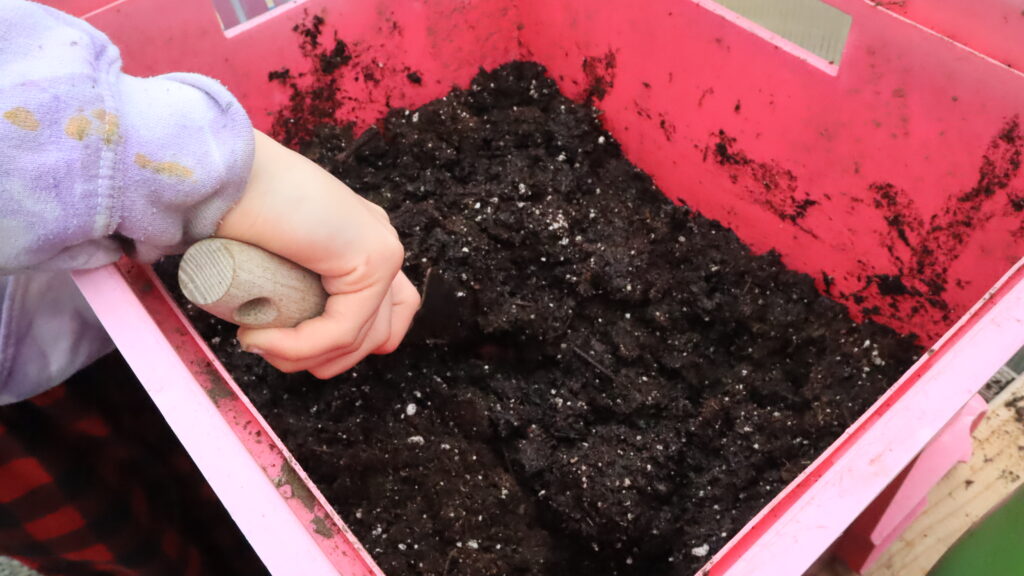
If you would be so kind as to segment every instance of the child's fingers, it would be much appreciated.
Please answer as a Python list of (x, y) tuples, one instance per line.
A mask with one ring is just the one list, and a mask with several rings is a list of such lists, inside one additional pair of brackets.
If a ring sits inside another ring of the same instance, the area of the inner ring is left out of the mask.
[(404, 273), (400, 273), (393, 283), (391, 293), (392, 303), (390, 335), (387, 341), (381, 346), (373, 351), (374, 354), (387, 354), (393, 352), (403, 340), (408, 331), (416, 313), (420, 306), (420, 295)]
[(286, 373), (291, 373), (309, 370), (311, 368), (325, 363), (331, 360), (352, 352), (351, 350), (332, 350), (316, 356), (298, 359), (291, 359), (278, 356), (272, 353), (261, 350), (250, 350), (251, 352), (259, 354), (269, 363), (279, 370)]
[(263, 359), (272, 365), (281, 372), (290, 373), (305, 371), (317, 366), (324, 364), (347, 354), (351, 353), (351, 351), (333, 351), (316, 357), (299, 360), (292, 360), (286, 359), (269, 354), (262, 354)]
[(286, 358), (269, 351), (259, 351), (264, 359), (283, 372), (289, 373), (312, 369), (318, 366), (326, 364), (341, 357), (357, 352), (361, 347), (377, 345), (388, 340), (390, 336), (390, 328), (393, 304), (390, 291), (384, 301), (379, 312), (374, 317), (367, 327), (367, 333), (359, 339), (362, 343), (359, 348), (354, 349), (350, 348), (336, 349), (314, 356), (303, 358)]
[(352, 368), (375, 350), (389, 340), (391, 329), (391, 322), (390, 315), (382, 314), (378, 316), (373, 328), (361, 347), (355, 351), (345, 354), (314, 367), (309, 368), (309, 372), (316, 377), (322, 379), (331, 378)]
[(365, 335), (401, 268), (405, 255), (400, 243), (386, 237), (374, 237), (367, 245), (352, 246), (353, 253), (362, 255), (337, 268), (333, 273), (338, 275), (325, 275), (322, 279), (323, 287), (329, 295), (323, 315), (303, 322), (294, 328), (240, 331), (239, 338), (245, 348), (259, 350), (284, 359), (299, 360), (321, 355), (334, 350), (356, 350), (362, 346)]
[(239, 331), (239, 340), (244, 349), (267, 354), (290, 360), (301, 360), (340, 350), (354, 350), (360, 347), (389, 287), (387, 284), (384, 290), (380, 290), (375, 286), (370, 289), (350, 294), (336, 294), (329, 297), (324, 312), (321, 316), (305, 321), (293, 328), (245, 329)]
[(384, 225), (386, 229), (395, 239), (399, 238), (397, 231), (392, 226), (388, 213), (380, 206), (371, 202), (364, 200), (371, 215)]
[(365, 345), (357, 350), (334, 350), (315, 357), (298, 360), (291, 360), (265, 353), (263, 357), (269, 363), (282, 372), (291, 373), (306, 370), (321, 378), (329, 378), (348, 370), (371, 353), (376, 354), (386, 354), (392, 352), (400, 344), (408, 330), (420, 303), (419, 293), (404, 274), (399, 274), (373, 322), (370, 332), (365, 339)]

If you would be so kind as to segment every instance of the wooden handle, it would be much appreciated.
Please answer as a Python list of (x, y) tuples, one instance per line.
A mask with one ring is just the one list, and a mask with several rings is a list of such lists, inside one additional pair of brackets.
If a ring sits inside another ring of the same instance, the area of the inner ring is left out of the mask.
[(182, 292), (192, 303), (215, 316), (237, 325), (256, 328), (293, 327), (305, 320), (318, 316), (323, 312), (328, 296), (323, 287), (320, 276), (287, 260), (255, 246), (228, 239), (211, 238), (196, 243), (186, 251), (179, 266), (178, 279)]

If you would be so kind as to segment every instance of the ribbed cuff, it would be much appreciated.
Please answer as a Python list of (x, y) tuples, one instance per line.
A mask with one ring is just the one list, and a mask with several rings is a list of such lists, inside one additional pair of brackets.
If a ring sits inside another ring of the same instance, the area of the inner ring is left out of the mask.
[(253, 127), (246, 112), (226, 88), (211, 78), (195, 74), (171, 74), (147, 79), (121, 76), (117, 96), (121, 113), (113, 122), (107, 121), (110, 145), (116, 147), (115, 180), (110, 192), (115, 200), (112, 211), (117, 223), (114, 231), (133, 241), (138, 259), (151, 261), (167, 254), (181, 252), (194, 242), (213, 235), (227, 211), (237, 203), (243, 193), (252, 165), (254, 150)]

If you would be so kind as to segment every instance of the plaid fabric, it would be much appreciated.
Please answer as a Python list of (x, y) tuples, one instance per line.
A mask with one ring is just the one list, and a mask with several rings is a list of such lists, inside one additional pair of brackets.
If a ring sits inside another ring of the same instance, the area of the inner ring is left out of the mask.
[(258, 575), (267, 573), (124, 362), (115, 354), (98, 362), (63, 385), (29, 401), (0, 408), (0, 555), (12, 556), (45, 575)]

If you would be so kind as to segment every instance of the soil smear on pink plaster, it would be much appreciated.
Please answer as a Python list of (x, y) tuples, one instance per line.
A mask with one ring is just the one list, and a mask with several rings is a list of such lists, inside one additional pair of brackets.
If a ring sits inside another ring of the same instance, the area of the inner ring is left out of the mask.
[[(950, 286), (949, 270), (961, 255), (973, 232), (1000, 216), (1019, 219), (1024, 206), (1024, 190), (1014, 189), (1012, 185), (1020, 174), (1024, 152), (1024, 139), (1018, 115), (1007, 119), (990, 141), (981, 158), (976, 181), (970, 188), (951, 195), (937, 212), (928, 218), (923, 214), (906, 191), (889, 182), (875, 182), (868, 187), (873, 206), (885, 219), (887, 230), (883, 244), (888, 252), (895, 269), (895, 274), (875, 274), (867, 277), (864, 288), (852, 295), (855, 302), (863, 302), (874, 290), (885, 299), (893, 314), (909, 319), (925, 312), (925, 307), (939, 312), (944, 322), (951, 325), (957, 314), (946, 301), (946, 294)], [(1010, 233), (1015, 238), (1024, 237), (1024, 222)], [(866, 315), (878, 312), (864, 309)]]
[[(186, 305), (186, 311), (228, 369), (388, 575), (474, 576), (523, 574), (690, 575), (854, 421), (922, 352), (913, 341), (875, 323), (854, 324), (843, 306), (819, 294), (811, 278), (785, 269), (776, 254), (753, 255), (730, 230), (668, 200), (625, 158), (593, 108), (566, 100), (538, 64), (512, 63), (478, 75), (470, 86), (415, 110), (395, 110), (359, 137), (334, 118), (341, 84), (355, 59), (341, 41), (323, 42), (314, 27), (301, 29), (313, 72), (301, 76), (278, 70), (274, 81), (291, 87), (291, 104), (277, 117), (277, 135), (388, 211), (407, 248), (406, 274), (420, 287), (429, 269), (454, 287), (457, 301), (449, 334), (425, 334), (419, 326), (395, 354), (371, 359), (327, 383), (304, 374), (284, 375), (236, 347), (234, 329)], [(723, 142), (719, 160), (757, 172), (764, 170)], [(174, 288), (176, 261), (164, 261), (159, 271)], [(796, 221), (802, 208), (799, 201), (778, 206)], [(778, 179), (779, 190), (791, 186), (784, 173)]]

